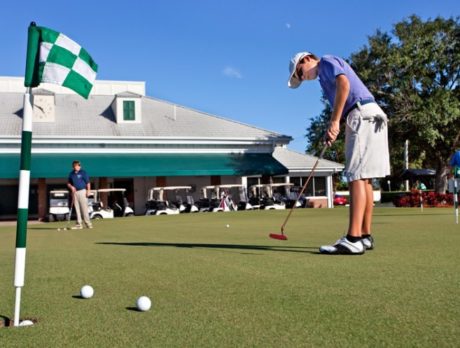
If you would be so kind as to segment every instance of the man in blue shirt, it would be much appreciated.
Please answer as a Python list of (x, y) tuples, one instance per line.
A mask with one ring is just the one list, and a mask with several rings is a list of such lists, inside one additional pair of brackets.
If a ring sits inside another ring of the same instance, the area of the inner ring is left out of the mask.
[(289, 88), (296, 88), (305, 80), (313, 80), (318, 78), (323, 91), (332, 108), (332, 112), (328, 129), (325, 136), (325, 145), (329, 146), (336, 140), (339, 133), (341, 120), (346, 121), (345, 147), (346, 163), (344, 174), (348, 180), (351, 200), (350, 205), (350, 217), (347, 235), (332, 245), (321, 246), (320, 252), (326, 254), (361, 254), (374, 248), (374, 242), (371, 232), (373, 205), (373, 196), (372, 179), (386, 176), (390, 174), (387, 126), (387, 116), (376, 103), (373, 96), (353, 70), (343, 59), (331, 55), (327, 55), (320, 58), (309, 52), (299, 52), (291, 59), (289, 68), (290, 72), (288, 84)]
[(91, 188), (90, 180), (88, 175), (81, 167), (80, 161), (73, 161), (72, 165), (73, 169), (69, 174), (68, 178), (68, 182), (67, 186), (72, 193), (73, 203), (74, 204), (77, 216), (77, 224), (71, 229), (82, 229), (82, 217), (84, 221), (87, 228), (92, 228), (92, 224), (89, 217), (88, 208), (88, 204), (87, 197), (89, 196)]

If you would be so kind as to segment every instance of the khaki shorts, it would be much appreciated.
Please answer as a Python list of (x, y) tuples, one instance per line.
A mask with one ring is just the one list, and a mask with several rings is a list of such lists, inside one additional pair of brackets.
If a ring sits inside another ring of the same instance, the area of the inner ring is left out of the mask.
[(368, 103), (370, 104), (360, 105), (349, 113), (346, 120), (346, 138), (345, 145), (346, 165), (343, 173), (349, 182), (362, 179), (381, 178), (390, 174), (390, 168), (388, 142), (387, 117), (381, 108), (375, 103)]

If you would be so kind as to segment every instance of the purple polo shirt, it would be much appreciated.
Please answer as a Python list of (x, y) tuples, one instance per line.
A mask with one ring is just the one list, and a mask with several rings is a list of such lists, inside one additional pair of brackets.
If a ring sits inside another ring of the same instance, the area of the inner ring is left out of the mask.
[(342, 115), (343, 118), (358, 101), (368, 100), (370, 99), (374, 100), (374, 98), (367, 88), (349, 65), (349, 64), (342, 59), (338, 57), (330, 55), (325, 55), (320, 60), (318, 74), (320, 84), (331, 106), (333, 107), (336, 93), (336, 77), (343, 74), (348, 78), (350, 85), (350, 89), (348, 97), (346, 101)]

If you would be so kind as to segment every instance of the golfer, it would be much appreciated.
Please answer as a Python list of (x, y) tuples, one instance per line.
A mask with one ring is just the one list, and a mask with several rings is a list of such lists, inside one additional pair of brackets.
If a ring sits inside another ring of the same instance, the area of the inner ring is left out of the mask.
[(81, 167), (80, 161), (75, 160), (72, 164), (73, 170), (69, 173), (67, 186), (72, 193), (73, 204), (74, 204), (77, 216), (77, 223), (72, 229), (83, 229), (82, 218), (87, 228), (93, 228), (92, 224), (89, 217), (88, 210), (88, 204), (87, 197), (89, 196), (91, 188), (90, 180), (88, 175)]
[(323, 91), (332, 108), (329, 126), (325, 136), (326, 145), (330, 146), (337, 138), (340, 131), (340, 120), (346, 121), (345, 140), (345, 147), (346, 163), (344, 174), (349, 182), (350, 198), (350, 207), (349, 224), (347, 234), (334, 244), (320, 247), (320, 252), (327, 254), (364, 254), (365, 250), (370, 250), (374, 248), (374, 240), (371, 233), (373, 206), (373, 199), (372, 178), (381, 178), (390, 174), (387, 126), (387, 116), (376, 103), (373, 96), (348, 64), (342, 59), (336, 56), (328, 55), (319, 58), (310, 52), (299, 52), (291, 59), (289, 68), (290, 72), (288, 83), (289, 88), (296, 88), (305, 80), (313, 80), (318, 78)]

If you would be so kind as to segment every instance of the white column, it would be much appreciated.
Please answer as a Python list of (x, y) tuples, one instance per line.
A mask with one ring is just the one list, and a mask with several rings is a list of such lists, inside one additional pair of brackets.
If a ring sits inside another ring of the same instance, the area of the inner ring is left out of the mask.
[(333, 190), (332, 179), (332, 175), (328, 175), (326, 178), (326, 190), (327, 196), (328, 208), (332, 208), (334, 207), (333, 202), (333, 194), (334, 194)]

